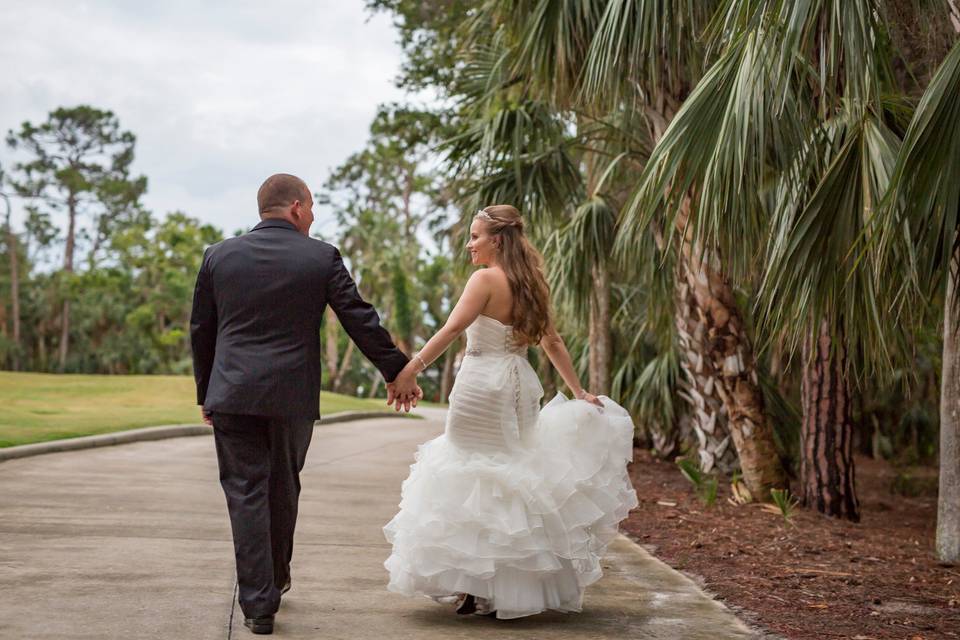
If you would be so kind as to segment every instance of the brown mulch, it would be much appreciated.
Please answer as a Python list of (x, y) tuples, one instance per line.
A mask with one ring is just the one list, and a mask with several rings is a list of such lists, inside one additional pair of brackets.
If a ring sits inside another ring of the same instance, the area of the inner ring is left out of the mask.
[(625, 532), (663, 561), (688, 574), (758, 630), (792, 639), (829, 638), (931, 640), (935, 638), (960, 638), (960, 566), (939, 566), (934, 553), (936, 509), (935, 470), (926, 468), (925, 489), (906, 491), (922, 495), (907, 497), (891, 493), (895, 483), (902, 487), (903, 476), (885, 462), (856, 458), (857, 486), (862, 515), (860, 524), (841, 521), (798, 507), (790, 523), (756, 504), (738, 506), (728, 503), (729, 485), (722, 482), (716, 503), (706, 508), (673, 462), (660, 461), (638, 449), (630, 472), (641, 503), (622, 525)]

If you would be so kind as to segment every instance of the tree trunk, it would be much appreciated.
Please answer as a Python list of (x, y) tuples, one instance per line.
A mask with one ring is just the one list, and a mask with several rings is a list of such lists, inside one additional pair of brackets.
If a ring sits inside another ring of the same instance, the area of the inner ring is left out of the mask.
[(8, 197), (3, 195), (6, 206), (6, 218), (7, 248), (9, 256), (11, 284), (11, 303), (12, 337), (13, 347), (11, 360), (12, 370), (16, 371), (20, 369), (20, 335), (21, 331), (19, 286), (18, 243), (16, 235), (13, 231), (11, 223), (11, 209)]
[[(68, 208), (69, 220), (63, 270), (68, 277), (73, 273), (74, 265), (75, 232), (76, 218), (76, 197), (72, 192), (68, 198)], [(63, 301), (61, 317), (61, 335), (59, 347), (59, 372), (65, 371), (68, 350), (70, 319), (70, 302), (68, 298)]]
[(610, 299), (610, 281), (608, 269), (595, 264), (592, 268), (592, 280), (594, 285), (590, 300), (589, 341), (589, 391), (596, 395), (608, 395), (610, 391), (610, 374), (612, 354)]
[(955, 252), (949, 268), (945, 296), (943, 349), (942, 356), (942, 383), (940, 399), (940, 426), (938, 514), (936, 536), (936, 548), (938, 559), (942, 562), (952, 564), (960, 563), (960, 324), (957, 317), (957, 306), (960, 302), (956, 295), (957, 271), (960, 266), (960, 254)]
[(355, 343), (351, 340), (349, 340), (342, 359), (337, 369), (337, 374), (332, 383), (332, 392), (339, 392), (342, 386), (346, 374), (349, 370), (351, 358), (355, 348)]
[(332, 308), (328, 306), (325, 312), (324, 325), (324, 351), (330, 384), (328, 388), (334, 392), (334, 384), (338, 376), (338, 347), (337, 342), (338, 334), (337, 325), (338, 321), (335, 313)]
[[(612, 364), (612, 352), (610, 294), (611, 285), (609, 269), (604, 259), (598, 264), (590, 265), (593, 289), (589, 294), (588, 347), (588, 390), (595, 395), (608, 395), (610, 391), (610, 375)], [(583, 152), (583, 162), (586, 190), (590, 198), (597, 196), (603, 169), (601, 156), (595, 152), (588, 150)], [(578, 118), (578, 130), (583, 130), (586, 125)]]
[[(786, 474), (775, 448), (772, 428), (766, 417), (762, 392), (759, 387), (755, 357), (729, 281), (723, 273), (720, 258), (694, 246), (686, 228), (691, 202), (687, 197), (677, 221), (681, 243), (675, 294), (676, 305), (675, 320), (681, 351), (681, 364), (688, 384), (684, 398), (692, 405), (691, 420), (698, 439), (701, 468), (707, 472), (715, 466), (728, 473), (739, 459), (745, 484), (756, 500), (770, 500), (769, 488), (787, 487)], [(652, 139), (658, 142), (685, 97), (660, 93), (647, 111)]]
[(859, 505), (855, 490), (855, 473), (852, 442), (851, 394), (846, 375), (847, 356), (841, 327), (836, 336), (832, 335), (830, 325), (825, 319), (820, 322), (816, 335), (809, 335), (803, 342), (803, 367), (801, 393), (803, 419), (801, 429), (801, 465), (800, 474), (802, 503), (827, 515), (859, 521)]
[(706, 470), (714, 464), (727, 471), (735, 463), (728, 439), (732, 440), (746, 486), (757, 500), (770, 500), (770, 489), (787, 487), (787, 478), (775, 446), (772, 428), (767, 419), (762, 391), (759, 387), (754, 353), (730, 283), (717, 267), (720, 258), (696, 250), (687, 240), (681, 252), (677, 326), (685, 356), (684, 370), (691, 385), (690, 391), (695, 407), (694, 427), (701, 445), (701, 463)]
[(376, 372), (372, 378), (371, 382), (371, 386), (370, 390), (368, 394), (368, 398), (376, 398), (380, 386), (383, 381), (380, 373)]
[(716, 309), (722, 308), (718, 301), (698, 300), (696, 293), (696, 281), (708, 279), (710, 274), (703, 270), (693, 271), (684, 259), (678, 262), (675, 323), (681, 354), (680, 365), (685, 374), (685, 392), (681, 395), (692, 407), (691, 416), (693, 429), (698, 441), (698, 450), (701, 468), (705, 473), (717, 468), (726, 473), (731, 472), (736, 465), (737, 460), (728, 429), (727, 411), (718, 390), (717, 373), (713, 366), (715, 358), (710, 347), (711, 318), (703, 307), (703, 302)]
[[(21, 327), (20, 304), (18, 262), (18, 258), (15, 253), (11, 260), (11, 291), (12, 313), (12, 330), (13, 334), (12, 338), (14, 346), (12, 362), (12, 369), (18, 372), (21, 368)], [(14, 240), (14, 252), (16, 252), (16, 243)]]
[(47, 371), (47, 358), (46, 343), (44, 335), (45, 328), (41, 324), (37, 330), (37, 365), (36, 369), (40, 371)]

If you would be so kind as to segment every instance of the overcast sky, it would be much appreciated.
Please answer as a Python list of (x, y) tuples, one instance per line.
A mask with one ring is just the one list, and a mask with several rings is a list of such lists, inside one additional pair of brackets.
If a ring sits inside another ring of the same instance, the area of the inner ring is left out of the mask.
[[(278, 0), (268, 3), (244, 0), (135, 2), (127, 1), (5, 0), (0, 15), (0, 129), (5, 134), (25, 120), (40, 122), (54, 107), (87, 104), (115, 111), (123, 128), (137, 134), (135, 171), (150, 179), (145, 205), (159, 216), (178, 209), (230, 232), (257, 223), (255, 193), (262, 180), (271, 173), (282, 171), (298, 174), (317, 191), (331, 169), (364, 144), (369, 124), (379, 103), (404, 98), (392, 84), (400, 64), (400, 51), (388, 15), (369, 16), (360, 0)], [(318, 210), (314, 234), (335, 231), (328, 212)], [(5, 145), (0, 151), (0, 162), (8, 166), (13, 158)]]

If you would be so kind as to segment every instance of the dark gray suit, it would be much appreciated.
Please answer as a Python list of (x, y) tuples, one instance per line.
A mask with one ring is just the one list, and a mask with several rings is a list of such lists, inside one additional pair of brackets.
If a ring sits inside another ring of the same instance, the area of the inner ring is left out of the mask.
[(299, 473), (303, 466), (315, 419), (319, 417), (321, 373), (320, 323), (328, 303), (353, 341), (390, 382), (409, 361), (395, 346), (373, 307), (361, 298), (335, 246), (300, 234), (292, 223), (275, 219), (262, 221), (250, 233), (215, 244), (207, 249), (197, 278), (191, 318), (191, 340), (198, 401), (213, 418), (221, 484), (225, 493), (233, 531), (241, 607), (248, 618), (273, 614), (279, 605), (279, 589), (288, 578), (300, 486)]

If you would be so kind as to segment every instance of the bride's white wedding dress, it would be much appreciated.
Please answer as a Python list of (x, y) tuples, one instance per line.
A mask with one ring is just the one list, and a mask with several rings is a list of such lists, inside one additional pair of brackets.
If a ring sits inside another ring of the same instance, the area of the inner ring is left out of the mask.
[(541, 410), (542, 386), (526, 358), (526, 349), (513, 347), (512, 328), (482, 314), (467, 330), (467, 349), (451, 395), (445, 433), (419, 447), (409, 476), (403, 483), (399, 513), (383, 529), (394, 550), (384, 564), (390, 574), (389, 590), (409, 595), (445, 596), (464, 592), (487, 599), (499, 618), (522, 617), (547, 610), (580, 611), (584, 588), (602, 577), (600, 558), (607, 544), (616, 536), (619, 523), (638, 502), (625, 468), (632, 457), (633, 424), (626, 410), (603, 396), (603, 409), (584, 401), (568, 400), (560, 394)]

